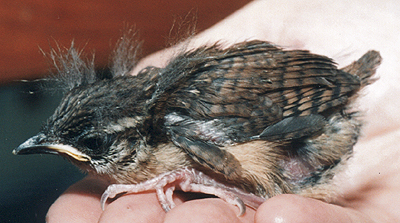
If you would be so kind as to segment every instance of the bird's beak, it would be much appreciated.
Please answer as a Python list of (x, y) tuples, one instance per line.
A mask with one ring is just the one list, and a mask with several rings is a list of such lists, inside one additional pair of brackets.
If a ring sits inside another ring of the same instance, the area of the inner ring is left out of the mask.
[(32, 154), (48, 154), (65, 155), (78, 161), (85, 162), (92, 160), (89, 156), (81, 152), (72, 146), (60, 144), (54, 144), (50, 143), (42, 142), (43, 135), (39, 134), (39, 135), (33, 137), (29, 139), (13, 150), (13, 154), (17, 155)]

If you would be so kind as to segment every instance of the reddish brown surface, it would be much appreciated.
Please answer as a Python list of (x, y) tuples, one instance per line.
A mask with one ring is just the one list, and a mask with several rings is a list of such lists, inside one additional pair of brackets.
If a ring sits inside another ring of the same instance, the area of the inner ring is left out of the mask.
[(15, 1), (9, 1), (1, 0), (0, 5), (0, 83), (5, 83), (13, 80), (37, 78), (47, 73), (49, 66), (39, 49), (39, 48), (48, 53), (51, 43), (54, 47), (54, 40), (62, 46), (69, 46), (73, 39), (79, 48), (85, 47), (86, 54), (96, 52), (96, 64), (101, 68), (107, 65), (109, 55), (125, 23), (133, 25), (140, 31), (140, 38), (144, 40), (143, 55), (156, 51), (166, 46), (170, 30), (175, 20), (181, 17), (185, 17), (188, 13), (197, 14), (197, 31), (202, 30), (212, 25), (246, 4), (250, 0), (227, 0), (211, 1), (185, 0), (165, 1), (157, 0), (135, 1), (81, 0), (59, 1), (52, 0), (30, 1), (19, 0)]

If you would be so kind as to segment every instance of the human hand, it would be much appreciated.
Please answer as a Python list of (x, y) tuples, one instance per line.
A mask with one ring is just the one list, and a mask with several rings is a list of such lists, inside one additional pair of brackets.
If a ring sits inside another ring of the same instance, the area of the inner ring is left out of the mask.
[(334, 180), (342, 196), (332, 205), (316, 200), (295, 195), (281, 195), (269, 199), (255, 211), (249, 208), (243, 217), (237, 217), (238, 209), (216, 198), (188, 200), (187, 194), (177, 193), (175, 200), (177, 207), (166, 213), (162, 210), (154, 192), (125, 195), (110, 203), (104, 212), (100, 209), (99, 199), (107, 184), (99, 179), (87, 178), (71, 187), (54, 203), (48, 213), (48, 222), (110, 222), (138, 221), (151, 222), (207, 221), (230, 222), (384, 222), (395, 222), (400, 221), (398, 210), (400, 206), (400, 151), (398, 147), (400, 139), (400, 120), (397, 110), (400, 106), (400, 100), (395, 99), (400, 93), (400, 78), (397, 74), (400, 70), (399, 60), (400, 46), (397, 35), (400, 30), (400, 10), (395, 2), (365, 1), (341, 1), (323, 2), (311, 0), (295, 1), (286, 1), (264, 0), (251, 3), (231, 16), (205, 31), (191, 38), (190, 43), (184, 43), (174, 48), (161, 51), (142, 60), (132, 74), (148, 65), (159, 66), (165, 65), (174, 53), (184, 48), (192, 48), (222, 40), (223, 45), (253, 39), (267, 40), (287, 48), (301, 48), (334, 58), (341, 68), (357, 59), (370, 48), (380, 51), (384, 60), (376, 75), (381, 78), (364, 91), (365, 95), (358, 102), (360, 110), (365, 111), (364, 118), (366, 122), (363, 135), (354, 148), (354, 156), (350, 161), (347, 170), (337, 175)]

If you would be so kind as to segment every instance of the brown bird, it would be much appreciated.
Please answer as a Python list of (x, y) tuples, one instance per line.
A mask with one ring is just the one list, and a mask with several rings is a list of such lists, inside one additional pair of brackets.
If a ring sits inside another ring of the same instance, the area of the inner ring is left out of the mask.
[(182, 190), (212, 194), (238, 206), (242, 215), (246, 205), (256, 208), (266, 199), (279, 194), (292, 193), (329, 201), (332, 190), (330, 182), (333, 176), (345, 164), (360, 133), (361, 122), (351, 105), (360, 89), (372, 82), (371, 77), (382, 59), (377, 51), (369, 51), (357, 61), (340, 70), (331, 59), (302, 50), (285, 50), (268, 42), (259, 41), (241, 42), (223, 50), (218, 44), (181, 53), (164, 68), (146, 67), (136, 77), (127, 74), (133, 68), (136, 49), (130, 44), (131, 40), (125, 36), (117, 49), (111, 76), (102, 78), (94, 71), (92, 62), (84, 62), (73, 47), (64, 55), (52, 53), (59, 74), (58, 79), (67, 86), (67, 92), (55, 112), (37, 135), (29, 139), (14, 150), (14, 154), (48, 153), (61, 155), (90, 174), (98, 175), (116, 184), (110, 186), (102, 196), (102, 205), (108, 198), (124, 192), (132, 193), (149, 190), (156, 190), (162, 207), (167, 211), (174, 206), (172, 195), (176, 186)]

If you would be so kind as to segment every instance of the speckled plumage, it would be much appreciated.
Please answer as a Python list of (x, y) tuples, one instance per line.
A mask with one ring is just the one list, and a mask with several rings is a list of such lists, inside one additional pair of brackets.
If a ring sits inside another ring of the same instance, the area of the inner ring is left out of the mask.
[[(361, 124), (354, 111), (350, 112), (351, 104), (360, 89), (371, 82), (371, 78), (381, 59), (377, 51), (369, 51), (359, 60), (340, 70), (331, 59), (302, 50), (285, 50), (265, 41), (254, 41), (239, 43), (225, 49), (215, 45), (181, 53), (164, 68), (147, 67), (136, 76), (125, 75), (135, 65), (133, 60), (136, 49), (131, 46), (129, 38), (124, 37), (118, 49), (112, 77), (103, 79), (96, 76), (92, 68), (82, 61), (75, 49), (70, 49), (66, 56), (57, 56), (61, 61), (58, 69), (63, 77), (67, 77), (69, 90), (65, 95), (60, 105), (39, 134), (26, 142), (13, 152), (21, 154), (36, 153), (55, 153), (63, 155), (89, 173), (100, 175), (114, 183), (134, 184), (146, 181), (171, 171), (188, 168), (197, 170), (218, 182), (266, 198), (283, 193), (296, 193), (320, 199), (329, 199), (329, 182), (340, 165), (348, 159), (359, 135)], [(68, 145), (72, 150), (55, 149), (51, 145)]]

